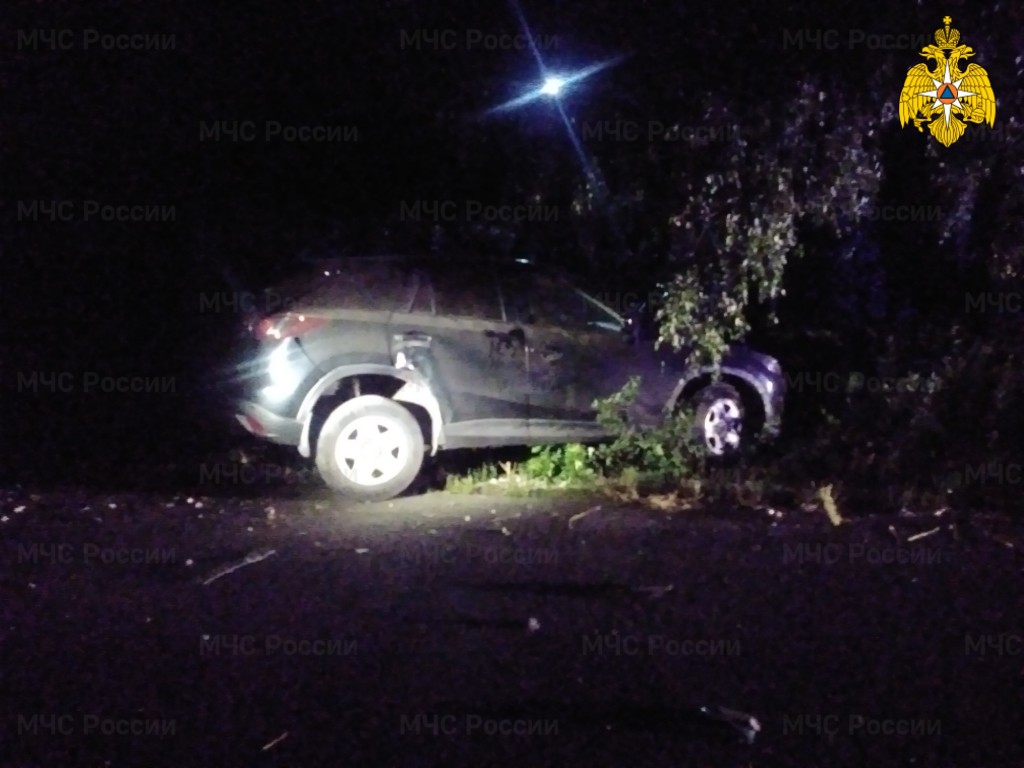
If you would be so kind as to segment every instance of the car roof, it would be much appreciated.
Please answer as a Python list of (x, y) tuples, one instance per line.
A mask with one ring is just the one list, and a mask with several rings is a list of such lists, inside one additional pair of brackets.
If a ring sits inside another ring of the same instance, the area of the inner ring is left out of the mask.
[(484, 266), (516, 270), (533, 271), (568, 278), (568, 273), (557, 267), (539, 264), (531, 257), (523, 256), (447, 250), (442, 253), (392, 253), (326, 257), (322, 258), (305, 257), (300, 260), (301, 267), (312, 268), (320, 268), (330, 271), (348, 269), (371, 268), (389, 263), (402, 264), (428, 269), (434, 266), (479, 269)]

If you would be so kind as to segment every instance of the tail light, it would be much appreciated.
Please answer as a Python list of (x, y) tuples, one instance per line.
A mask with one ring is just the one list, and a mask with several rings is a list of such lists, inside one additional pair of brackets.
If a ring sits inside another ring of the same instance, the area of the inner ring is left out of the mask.
[(326, 318), (307, 314), (289, 313), (267, 317), (252, 327), (253, 336), (259, 340), (272, 339), (278, 340), (286, 338), (299, 337), (324, 326), (329, 322)]

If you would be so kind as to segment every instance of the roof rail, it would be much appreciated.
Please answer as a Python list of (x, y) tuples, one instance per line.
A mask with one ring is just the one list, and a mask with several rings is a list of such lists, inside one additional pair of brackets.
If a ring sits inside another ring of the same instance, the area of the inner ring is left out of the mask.
[(372, 261), (402, 260), (414, 257), (410, 254), (387, 253), (387, 254), (334, 255), (326, 256), (315, 256), (307, 254), (300, 254), (298, 258), (303, 262), (313, 264), (324, 264), (349, 263), (355, 261), (367, 262)]

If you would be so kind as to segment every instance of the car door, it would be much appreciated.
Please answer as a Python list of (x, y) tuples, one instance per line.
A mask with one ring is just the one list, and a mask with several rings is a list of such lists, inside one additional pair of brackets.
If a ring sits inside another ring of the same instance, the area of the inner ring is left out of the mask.
[(621, 318), (575, 288), (567, 280), (535, 269), (510, 270), (502, 277), (501, 286), (506, 317), (522, 326), (526, 342), (526, 367), (529, 399), (531, 434), (538, 439), (549, 433), (552, 439), (582, 439), (594, 433), (596, 414), (593, 400), (616, 393), (627, 381), (634, 368), (635, 347), (621, 329)]
[(493, 271), (486, 265), (434, 264), (422, 269), (422, 282), (408, 310), (393, 314), (391, 324), (394, 335), (409, 337), (421, 336), (428, 349), (438, 383), (446, 392), (451, 411), (446, 416), (445, 437), (451, 445), (470, 447), (524, 443), (528, 423), (525, 347), (522, 331), (504, 319)]

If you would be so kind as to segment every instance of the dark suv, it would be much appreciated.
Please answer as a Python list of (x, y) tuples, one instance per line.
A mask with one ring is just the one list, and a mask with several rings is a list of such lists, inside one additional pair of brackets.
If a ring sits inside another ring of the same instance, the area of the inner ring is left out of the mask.
[(374, 256), (319, 263), (291, 283), (275, 289), (268, 300), (282, 311), (248, 321), (248, 344), (240, 367), (243, 392), (236, 405), (236, 418), (251, 434), (297, 448), (302, 457), (313, 458), (324, 482), (344, 495), (365, 500), (389, 499), (405, 490), (419, 473), (425, 454), (450, 449), (597, 441), (609, 437), (595, 421), (594, 399), (614, 394), (635, 374), (642, 378), (631, 417), (640, 425), (653, 425), (680, 406), (691, 402), (697, 409), (695, 428), (710, 454), (725, 455), (737, 451), (749, 435), (775, 436), (780, 424), (786, 382), (776, 359), (737, 346), (724, 360), (721, 380), (713, 382), (710, 370), (688, 367), (684, 355), (674, 354), (631, 332), (629, 321), (555, 272), (534, 267), (524, 260), (443, 259)]

